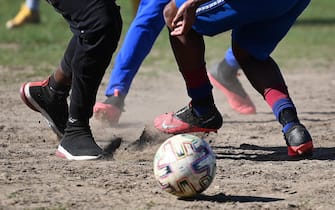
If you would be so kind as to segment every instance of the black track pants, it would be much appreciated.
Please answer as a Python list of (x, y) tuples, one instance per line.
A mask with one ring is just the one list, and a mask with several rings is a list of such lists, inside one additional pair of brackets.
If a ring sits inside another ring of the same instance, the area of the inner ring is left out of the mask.
[(122, 21), (119, 9), (114, 0), (47, 0), (68, 22), (73, 35), (68, 45), (61, 63), (61, 67), (63, 71), (67, 76), (72, 77), (72, 89), (70, 103), (70, 116), (76, 119), (87, 120), (93, 115), (93, 108), (96, 98), (96, 94), (106, 69), (111, 61), (112, 56), (116, 49), (120, 36), (122, 28)]

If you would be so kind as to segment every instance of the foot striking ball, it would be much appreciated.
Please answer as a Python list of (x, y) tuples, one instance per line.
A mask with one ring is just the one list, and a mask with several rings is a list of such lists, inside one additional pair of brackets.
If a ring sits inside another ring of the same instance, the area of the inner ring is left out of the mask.
[(179, 197), (191, 197), (201, 193), (209, 187), (215, 177), (216, 169), (216, 160), (215, 155), (207, 142), (203, 139), (193, 135), (187, 134), (179, 134), (169, 138), (160, 146), (155, 155), (154, 162), (154, 175), (163, 190)]

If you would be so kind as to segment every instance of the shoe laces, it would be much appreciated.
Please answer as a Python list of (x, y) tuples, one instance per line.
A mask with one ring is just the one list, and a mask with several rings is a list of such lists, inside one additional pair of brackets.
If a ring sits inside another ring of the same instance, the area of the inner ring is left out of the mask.
[(183, 121), (197, 123), (197, 124), (203, 120), (208, 115), (204, 116), (198, 116), (193, 108), (191, 103), (189, 103), (189, 104), (176, 112), (175, 115), (178, 118), (182, 119)]

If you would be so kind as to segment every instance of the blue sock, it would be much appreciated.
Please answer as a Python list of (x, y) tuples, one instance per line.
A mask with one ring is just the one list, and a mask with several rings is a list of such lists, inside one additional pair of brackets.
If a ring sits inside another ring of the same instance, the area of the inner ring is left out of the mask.
[(239, 69), (240, 67), (234, 55), (231, 46), (226, 52), (225, 57), (226, 58), (224, 58), (227, 64), (231, 67), (235, 69)]
[(298, 118), (297, 115), (296, 109), (293, 103), (290, 98), (282, 98), (275, 103), (272, 108), (275, 115), (278, 121), (282, 124), (283, 128), (282, 130), (284, 133), (288, 130), (293, 126), (300, 123)]
[(212, 88), (211, 84), (206, 84), (202, 86), (197, 88), (191, 88), (187, 89), (188, 93), (188, 94), (192, 99), (191, 103), (194, 111), (199, 116), (207, 114), (214, 104), (214, 100), (213, 98), (212, 91), (211, 93)]

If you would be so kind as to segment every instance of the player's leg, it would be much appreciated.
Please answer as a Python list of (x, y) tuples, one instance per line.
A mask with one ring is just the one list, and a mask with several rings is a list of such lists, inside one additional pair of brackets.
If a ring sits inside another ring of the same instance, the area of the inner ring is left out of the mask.
[[(170, 42), (176, 58), (179, 69), (185, 80), (188, 94), (191, 98), (191, 105), (175, 113), (171, 113), (159, 116), (155, 120), (155, 127), (164, 132), (171, 133), (176, 133), (198, 131), (214, 131), (220, 128), (222, 123), (222, 119), (220, 114), (215, 107), (211, 89), (212, 89), (207, 73), (204, 58), (204, 45), (203, 38), (200, 34), (212, 36), (222, 32), (227, 31), (234, 27), (234, 24), (241, 22), (237, 12), (224, 1), (214, 3), (210, 2), (202, 5), (196, 10), (196, 19), (193, 25), (193, 30), (187, 34), (182, 36), (170, 37)], [(171, 23), (177, 11), (177, 7), (181, 7), (186, 0), (176, 0), (169, 3), (165, 8), (164, 13), (167, 25), (171, 28)], [(191, 116), (191, 120), (187, 119)]]
[(239, 64), (236, 60), (231, 48), (226, 51), (225, 57), (216, 65), (208, 71), (208, 75), (210, 80), (212, 84), (222, 91), (227, 98), (229, 105), (236, 111), (242, 114), (252, 114), (256, 113), (256, 108), (248, 95), (245, 91), (237, 76), (240, 68)]
[(259, 93), (263, 95), (266, 101), (272, 109), (277, 119), (283, 125), (283, 131), (288, 148), (288, 154), (291, 156), (301, 155), (306, 153), (308, 154), (312, 152), (313, 145), (311, 136), (306, 129), (300, 122), (298, 118), (296, 109), (292, 100), (288, 92), (287, 87), (278, 67), (276, 63), (270, 58), (264, 61), (255, 59), (235, 44), (234, 49), (238, 58), (239, 62), (244, 70), (245, 73), (251, 83)]
[[(203, 37), (191, 29), (187, 34), (179, 36), (170, 36), (170, 43), (172, 48), (180, 71), (185, 81), (188, 95), (191, 99), (189, 105), (174, 113), (169, 113), (158, 116), (154, 121), (154, 124), (156, 128), (166, 133), (171, 133), (204, 132), (217, 131), (222, 125), (222, 118), (214, 103), (212, 92), (212, 87), (208, 78), (206, 68), (204, 55), (205, 47)], [(171, 30), (171, 21), (176, 11), (176, 7), (174, 2), (170, 2), (165, 9), (164, 14), (168, 26)]]
[(284, 136), (288, 147), (288, 156), (308, 155), (312, 153), (313, 147), (312, 139), (308, 131), (301, 123), (297, 115), (296, 108), (290, 96), (283, 77), (277, 64), (269, 55), (278, 43), (286, 34), (297, 18), (309, 3), (309, 0), (301, 0), (294, 4), (287, 12), (273, 20), (259, 24), (253, 24), (237, 29), (233, 31), (233, 46), (234, 54), (240, 65), (243, 69), (245, 74), (253, 86), (264, 98), (271, 108), (278, 121), (282, 124)]
[[(69, 115), (69, 119), (65, 121), (66, 125), (63, 136), (57, 150), (56, 155), (67, 159), (80, 160), (95, 159), (101, 157), (103, 151), (96, 143), (92, 135), (89, 124), (89, 119), (92, 115), (97, 90), (105, 71), (116, 48), (121, 33), (122, 21), (119, 13), (119, 9), (113, 1), (98, 0), (94, 0), (94, 7), (87, 5), (93, 5), (91, 0), (54, 0), (50, 3), (57, 5), (57, 10), (61, 11), (70, 24), (71, 29), (74, 33), (65, 53), (59, 69), (53, 74), (47, 82), (34, 85), (25, 86), (23, 96), (32, 95), (35, 101), (39, 101), (38, 105), (50, 104), (55, 108), (68, 94), (72, 87), (69, 111), (61, 105), (57, 110), (63, 115)], [(55, 110), (47, 110), (48, 114)], [(32, 91), (39, 88), (42, 91)]]
[(163, 17), (163, 9), (165, 4), (165, 0), (158, 0), (154, 1), (150, 0), (141, 0), (137, 14), (130, 26), (128, 30), (120, 50), (116, 58), (114, 66), (110, 75), (109, 82), (106, 89), (105, 94), (107, 98), (104, 102), (97, 102), (94, 107), (94, 114), (97, 119), (107, 122), (111, 125), (117, 124), (124, 106), (124, 100), (128, 92), (132, 82), (141, 64), (150, 51), (155, 41), (165, 24)]
[[(282, 78), (282, 76), (277, 66), (269, 56), (279, 42), (287, 33), (297, 18), (308, 5), (310, 0), (280, 1), (273, 0), (263, 1), (253, 1), (253, 4), (247, 4), (242, 1), (229, 1), (222, 6), (225, 12), (221, 14), (216, 12), (210, 13), (208, 12), (204, 15), (199, 15), (193, 28), (199, 33), (213, 36), (221, 32), (234, 28), (232, 36), (234, 41), (234, 55), (239, 58), (237, 59), (251, 83), (264, 97), (273, 110), (277, 118), (283, 125), (283, 130), (290, 156), (310, 154), (313, 148), (313, 144), (309, 134), (304, 126), (298, 122), (297, 117), (294, 116), (296, 112), (294, 105), (287, 92), (286, 86)], [(281, 121), (279, 116), (288, 114), (283, 114), (285, 109), (290, 109), (289, 117), (283, 117), (290, 119)], [(243, 60), (243, 53), (240, 52), (244, 50), (247, 54), (247, 60)], [(244, 22), (242, 29), (240, 24)], [(269, 68), (271, 73), (266, 72)], [(265, 89), (270, 90), (272, 91), (265, 91)], [(290, 121), (295, 123), (287, 122)]]
[(24, 24), (29, 23), (39, 23), (40, 21), (39, 4), (39, 0), (26, 0), (24, 4), (22, 4), (21, 8), (18, 13), (14, 18), (7, 21), (6, 26), (9, 29), (21, 26)]
[[(102, 150), (96, 143), (92, 135), (89, 124), (89, 120), (93, 113), (93, 107), (95, 103), (96, 94), (102, 78), (116, 48), (121, 34), (122, 22), (119, 10), (114, 1), (100, 0), (75, 0), (69, 3), (68, 0), (63, 4), (61, 9), (64, 17), (69, 17), (71, 27), (76, 41), (75, 52), (70, 63), (62, 62), (62, 67), (65, 72), (72, 71), (72, 87), (69, 112), (69, 118), (64, 135), (57, 150), (57, 155), (64, 158), (78, 160), (99, 158), (102, 154)], [(79, 3), (86, 5), (78, 10), (70, 10), (75, 5), (79, 5)], [(80, 14), (89, 14), (83, 16)], [(94, 5), (93, 7), (87, 5)]]

